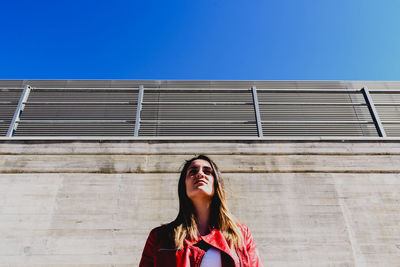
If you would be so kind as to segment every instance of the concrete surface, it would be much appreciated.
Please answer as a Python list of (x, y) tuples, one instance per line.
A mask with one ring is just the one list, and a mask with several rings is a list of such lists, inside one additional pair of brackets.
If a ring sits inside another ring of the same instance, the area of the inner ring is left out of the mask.
[(173, 220), (177, 213), (177, 186), (178, 172), (184, 161), (199, 153), (210, 155), (221, 168), (229, 193), (229, 206), (238, 219), (248, 225), (252, 231), (265, 266), (400, 266), (400, 141), (394, 141), (250, 141), (192, 141), (172, 140), (90, 141), (0, 140), (0, 264), (6, 266), (137, 266), (148, 232), (154, 227)]

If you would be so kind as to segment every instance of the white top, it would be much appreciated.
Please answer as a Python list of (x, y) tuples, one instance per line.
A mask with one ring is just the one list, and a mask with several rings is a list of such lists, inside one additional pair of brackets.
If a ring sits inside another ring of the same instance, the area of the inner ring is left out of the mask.
[(209, 248), (206, 252), (202, 259), (200, 266), (201, 267), (220, 267), (222, 266), (221, 259), (221, 255), (219, 250), (214, 248)]

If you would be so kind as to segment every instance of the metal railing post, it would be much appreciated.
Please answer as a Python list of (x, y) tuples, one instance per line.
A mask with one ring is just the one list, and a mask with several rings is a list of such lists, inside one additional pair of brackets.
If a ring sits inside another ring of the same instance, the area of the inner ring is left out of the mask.
[(253, 100), (253, 102), (255, 114), (257, 126), (258, 137), (263, 137), (263, 132), (262, 127), (260, 114), (259, 107), (257, 92), (257, 90), (256, 86), (252, 86), (251, 88)]
[(374, 122), (377, 132), (380, 137), (387, 137), (387, 136), (381, 121), (374, 104), (371, 96), (367, 87), (363, 87), (361, 90), (362, 93), (364, 97), (372, 118)]
[(139, 136), (140, 123), (141, 117), (142, 103), (143, 101), (144, 87), (145, 86), (141, 85), (139, 87), (137, 105), (137, 110), (136, 114), (135, 123), (134, 136), (137, 137)]
[(14, 135), (14, 134), (18, 126), (18, 124), (20, 120), (21, 115), (25, 107), (25, 103), (26, 103), (30, 93), (31, 89), (32, 88), (28, 85), (25, 85), (25, 86), (22, 93), (20, 98), (15, 112), (13, 118), (11, 122), (6, 136), (9, 137), (15, 136)]

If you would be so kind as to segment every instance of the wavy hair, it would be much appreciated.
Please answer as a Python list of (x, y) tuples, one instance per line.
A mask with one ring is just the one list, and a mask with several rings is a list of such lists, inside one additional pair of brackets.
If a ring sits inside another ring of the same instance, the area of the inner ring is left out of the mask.
[(229, 210), (227, 205), (226, 194), (222, 177), (217, 165), (208, 157), (204, 155), (200, 155), (198, 156), (186, 161), (181, 171), (178, 185), (179, 207), (179, 211), (175, 220), (168, 225), (172, 228), (171, 234), (176, 248), (183, 248), (184, 239), (193, 240), (200, 236), (197, 226), (194, 205), (187, 195), (185, 182), (187, 171), (191, 163), (196, 160), (199, 159), (207, 161), (212, 167), (214, 179), (214, 195), (212, 199), (210, 210), (210, 226), (220, 230), (230, 246), (237, 249), (242, 247), (242, 237), (241, 232), (237, 224), (237, 221)]

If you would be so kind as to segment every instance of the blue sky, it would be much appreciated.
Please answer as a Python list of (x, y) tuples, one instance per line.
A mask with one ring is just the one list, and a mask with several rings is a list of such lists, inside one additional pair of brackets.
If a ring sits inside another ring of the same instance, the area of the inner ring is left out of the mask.
[(400, 80), (400, 0), (306, 0), (254, 1), (250, 0), (210, 1), (102, 1), (63, 1), (13, 1), (1, 0), (0, 5), (0, 79), (202, 79), (225, 80)]

